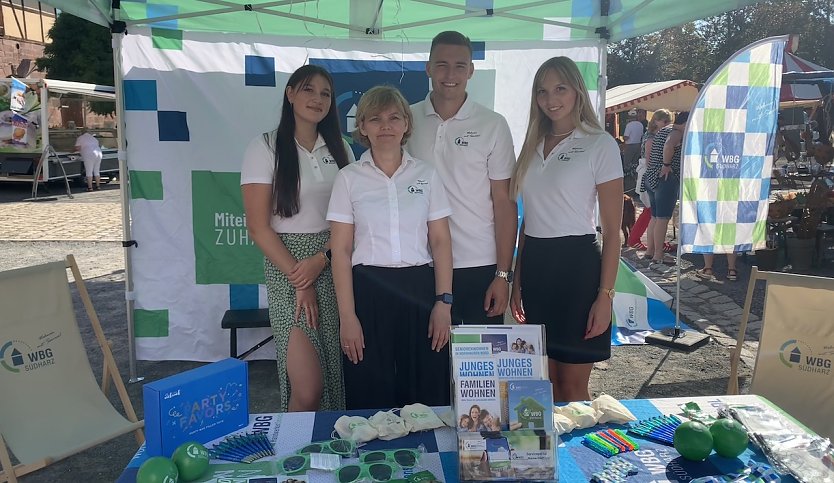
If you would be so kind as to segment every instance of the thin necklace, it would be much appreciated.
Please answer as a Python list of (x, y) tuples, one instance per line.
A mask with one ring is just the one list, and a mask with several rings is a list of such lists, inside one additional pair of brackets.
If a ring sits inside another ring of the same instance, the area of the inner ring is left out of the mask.
[(571, 130), (564, 133), (549, 133), (548, 136), (559, 137), (568, 135), (572, 133), (575, 129), (576, 128), (571, 129)]

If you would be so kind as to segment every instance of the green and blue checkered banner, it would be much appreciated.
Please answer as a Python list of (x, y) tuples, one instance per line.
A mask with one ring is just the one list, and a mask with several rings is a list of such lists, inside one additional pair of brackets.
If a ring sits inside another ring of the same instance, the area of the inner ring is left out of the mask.
[[(425, 69), (430, 42), (421, 42), (311, 38), (181, 31), (173, 19), (155, 28), (132, 27), (123, 39), (121, 51), (132, 235), (139, 245), (130, 251), (134, 290), (134, 322), (137, 357), (144, 360), (216, 360), (229, 355), (228, 336), (219, 325), (225, 310), (266, 307), (262, 255), (247, 232), (239, 185), (242, 156), (250, 140), (278, 125), (284, 88), (291, 73), (306, 63), (322, 65), (333, 74), (335, 86), (334, 100), (338, 105), (345, 134), (354, 127), (353, 118), (356, 103), (366, 89), (382, 83), (398, 86), (411, 103), (424, 99), (431, 87)], [(596, 41), (537, 41), (503, 42), (473, 39), (475, 72), (467, 89), (474, 100), (505, 115), (517, 146), (521, 145), (528, 119), (533, 74), (542, 62), (555, 55), (567, 55), (578, 63), (598, 105), (600, 43)], [(253, 346), (269, 334), (269, 329), (246, 329), (238, 334), (240, 349)], [(274, 347), (265, 346), (252, 357), (274, 358)]]
[(737, 52), (712, 75), (701, 91), (690, 116), (683, 142), (681, 176), (681, 252), (686, 253), (722, 253), (743, 252), (766, 247), (766, 220), (778, 114), (783, 58), (787, 35), (758, 41)]

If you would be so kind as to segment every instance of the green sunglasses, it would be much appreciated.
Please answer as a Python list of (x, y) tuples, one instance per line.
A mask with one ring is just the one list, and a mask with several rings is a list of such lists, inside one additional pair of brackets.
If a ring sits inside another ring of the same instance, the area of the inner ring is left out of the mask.
[(366, 463), (382, 462), (385, 461), (394, 462), (404, 468), (412, 468), (416, 466), (420, 457), (420, 452), (413, 449), (398, 449), (394, 450), (383, 450), (369, 451), (361, 454), (360, 457), (361, 462)]
[(341, 467), (336, 472), (337, 481), (340, 483), (353, 483), (360, 480), (378, 482), (386, 482), (392, 480), (397, 469), (396, 466), (388, 462), (384, 461), (367, 464), (362, 463), (358, 464), (352, 464)]
[(355, 452), (356, 446), (354, 441), (343, 439), (336, 439), (334, 440), (311, 443), (297, 451), (298, 454), (324, 453), (329, 454), (336, 454), (344, 457), (352, 455)]
[(306, 473), (306, 471), (310, 469), (310, 457), (306, 454), (295, 454), (277, 461), (278, 473), (290, 476)]

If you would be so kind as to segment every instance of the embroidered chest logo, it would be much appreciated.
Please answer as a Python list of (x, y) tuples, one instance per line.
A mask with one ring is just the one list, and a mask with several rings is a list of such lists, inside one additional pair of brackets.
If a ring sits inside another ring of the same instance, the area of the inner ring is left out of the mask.
[(412, 194), (419, 194), (421, 195), (425, 193), (422, 187), (428, 186), (428, 181), (421, 179), (417, 179), (414, 184), (410, 185), (407, 189), (408, 192)]
[(322, 159), (322, 163), (330, 165), (332, 164), (336, 164), (336, 162), (334, 158), (330, 155), (325, 155)]
[(481, 136), (479, 132), (470, 130), (471, 131), (467, 131), (463, 136), (456, 137), (454, 141), (455, 145), (464, 147), (469, 145), (469, 143), (473, 138), (477, 138)]
[(565, 162), (570, 161), (571, 158), (570, 157), (567, 153), (560, 153), (557, 157), (558, 160), (561, 161)]

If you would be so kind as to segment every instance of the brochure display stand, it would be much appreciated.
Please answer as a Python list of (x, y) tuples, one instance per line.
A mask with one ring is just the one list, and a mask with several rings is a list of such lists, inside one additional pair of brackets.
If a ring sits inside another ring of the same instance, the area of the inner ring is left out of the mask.
[(486, 325), (482, 326), (460, 326), (453, 328), (451, 341), (452, 407), (457, 422), (459, 475), (462, 481), (558, 481), (557, 445), (558, 437), (553, 430), (553, 409), (552, 388), (549, 379), (543, 327), (539, 325)]

